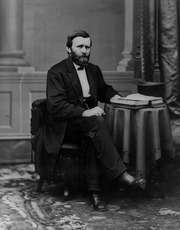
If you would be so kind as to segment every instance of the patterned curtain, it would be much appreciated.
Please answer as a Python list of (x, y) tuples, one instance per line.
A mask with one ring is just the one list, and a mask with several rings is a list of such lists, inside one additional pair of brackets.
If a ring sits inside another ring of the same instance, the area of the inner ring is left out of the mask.
[(179, 62), (178, 55), (178, 29), (179, 25), (178, 14), (178, 0), (160, 0), (160, 31), (159, 50), (159, 54), (161, 73), (162, 74), (165, 88), (165, 98), (169, 108), (171, 115), (178, 116), (180, 117), (180, 78), (178, 66)]

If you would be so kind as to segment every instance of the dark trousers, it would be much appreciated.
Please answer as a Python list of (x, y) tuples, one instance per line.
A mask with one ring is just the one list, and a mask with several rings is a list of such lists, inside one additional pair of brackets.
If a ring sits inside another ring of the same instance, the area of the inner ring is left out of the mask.
[(84, 136), (87, 141), (86, 148), (86, 157), (87, 183), (89, 190), (99, 190), (99, 161), (113, 179), (119, 177), (126, 169), (125, 165), (124, 165), (118, 152), (114, 144), (113, 145), (112, 137), (110, 136), (103, 117), (101, 116), (93, 116), (91, 117), (86, 117), (76, 118), (69, 120), (68, 124), (67, 133), (72, 134), (73, 132), (77, 136)]

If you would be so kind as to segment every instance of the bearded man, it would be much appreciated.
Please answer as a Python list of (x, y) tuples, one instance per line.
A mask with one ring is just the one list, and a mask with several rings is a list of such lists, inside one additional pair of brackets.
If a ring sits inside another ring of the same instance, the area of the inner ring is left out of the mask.
[(104, 120), (104, 110), (98, 106), (98, 102), (110, 103), (111, 99), (121, 97), (116, 90), (113, 89), (112, 86), (106, 84), (101, 71), (99, 67), (89, 62), (90, 54), (92, 45), (92, 41), (89, 35), (86, 31), (76, 31), (67, 37), (66, 48), (68, 54), (68, 58), (56, 64), (49, 69), (47, 76), (47, 109), (52, 118), (52, 126), (55, 135), (49, 139), (49, 152), (57, 152), (60, 150), (65, 134), (75, 134), (76, 138), (78, 136), (85, 137), (88, 142), (87, 144), (88, 148), (86, 152), (86, 170), (87, 168), (86, 176), (87, 184), (91, 201), (95, 210), (105, 210), (105, 203), (102, 199), (99, 177), (99, 170), (100, 164), (107, 170), (110, 176), (120, 182), (124, 181), (129, 185), (135, 185), (142, 186), (141, 182), (136, 180), (134, 177), (127, 172), (126, 167), (122, 161), (120, 155), (113, 143), (112, 138), (109, 133)]

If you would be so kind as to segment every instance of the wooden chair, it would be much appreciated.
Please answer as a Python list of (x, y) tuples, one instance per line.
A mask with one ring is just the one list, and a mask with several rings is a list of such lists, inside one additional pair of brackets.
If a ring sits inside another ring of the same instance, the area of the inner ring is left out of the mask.
[(83, 162), (84, 160), (82, 156), (82, 146), (78, 143), (72, 143), (65, 140), (59, 153), (49, 154), (46, 152), (45, 147), (43, 143), (42, 136), (42, 132), (43, 128), (47, 125), (45, 114), (46, 114), (46, 99), (37, 99), (32, 103), (31, 116), (31, 134), (32, 158), (35, 165), (35, 170), (38, 175), (39, 173), (39, 178), (37, 186), (37, 191), (41, 193), (45, 181), (49, 184), (62, 182), (64, 185), (64, 195), (65, 197), (69, 195), (69, 190), (71, 189), (78, 188), (83, 182), (84, 175)]

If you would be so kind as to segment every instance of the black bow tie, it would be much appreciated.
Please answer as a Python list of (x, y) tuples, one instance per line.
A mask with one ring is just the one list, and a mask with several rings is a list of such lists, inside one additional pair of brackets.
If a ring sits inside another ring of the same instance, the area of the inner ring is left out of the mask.
[(78, 66), (77, 70), (84, 70), (85, 67), (83, 66)]

